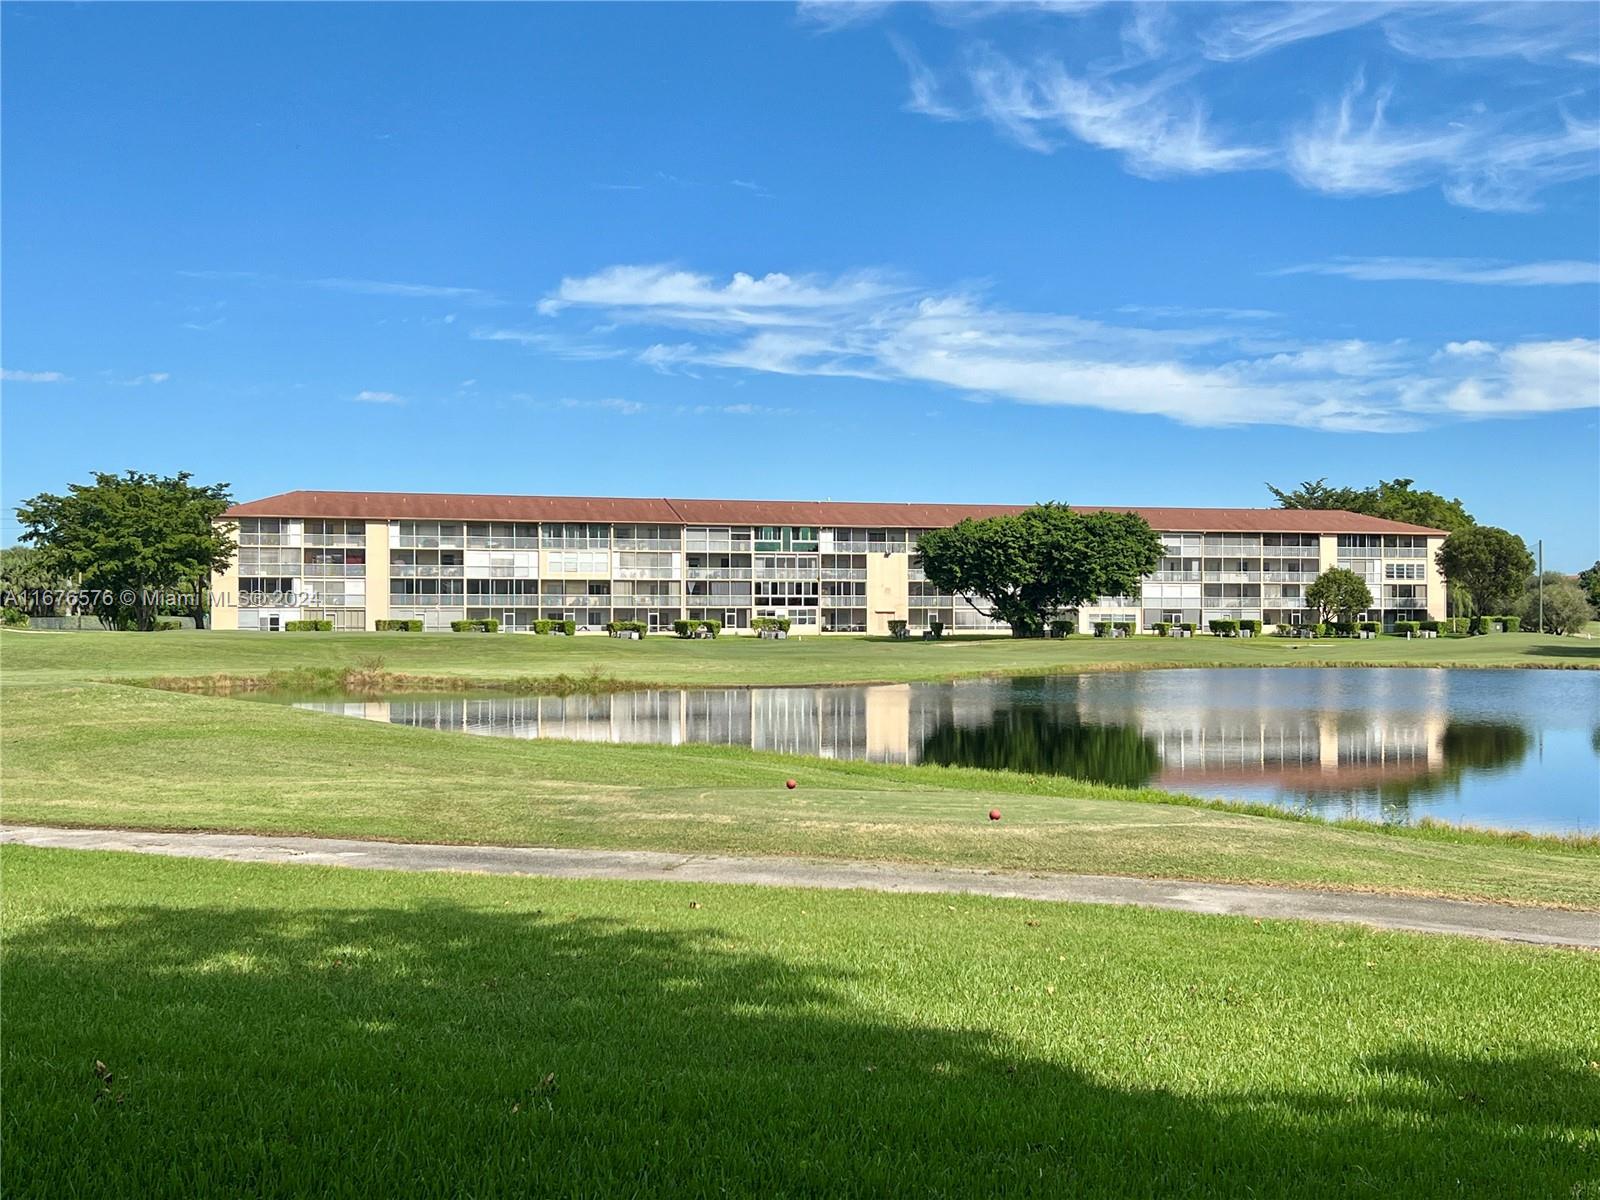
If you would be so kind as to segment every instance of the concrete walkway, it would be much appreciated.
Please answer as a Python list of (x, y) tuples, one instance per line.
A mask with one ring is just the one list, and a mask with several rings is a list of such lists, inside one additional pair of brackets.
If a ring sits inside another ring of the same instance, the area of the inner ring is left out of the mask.
[(319, 838), (203, 833), (172, 833), (0, 826), (0, 842), (55, 848), (120, 851), (244, 862), (286, 863), (411, 871), (454, 871), (576, 879), (603, 879), (871, 890), (879, 892), (969, 894), (1048, 901), (1137, 906), (1197, 913), (1352, 923), (1387, 929), (1600, 949), (1600, 914), (1449, 900), (1093, 875), (1030, 875), (884, 863), (736, 857), (655, 852), (410, 844)]

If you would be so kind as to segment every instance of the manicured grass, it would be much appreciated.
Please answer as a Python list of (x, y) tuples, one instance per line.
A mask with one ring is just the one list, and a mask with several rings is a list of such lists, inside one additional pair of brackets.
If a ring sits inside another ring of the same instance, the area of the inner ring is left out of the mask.
[(1600, 960), (1591, 955), (1291, 923), (976, 899), (353, 872), (5, 848), (5, 1195), (201, 1195), (724, 1194), (759, 1195), (1584, 1195), (1600, 1158), (1600, 1037), (1593, 1014)]
[(8, 848), (4, 849), (4, 1192), (8, 1197), (258, 1195), (425, 1196), (574, 1195), (1583, 1196), (1600, 1159), (1600, 1035), (1593, 1012), (1600, 962), (1594, 955), (1294, 923), (995, 900), (377, 873)]
[[(1158, 792), (1129, 792), (1056, 777), (789, 758), (718, 746), (625, 746), (484, 738), (339, 718), (247, 700), (185, 695), (118, 684), (8, 683), (4, 695), (3, 750), (4, 816), (9, 821), (67, 825), (244, 830), (430, 841), (625, 848), (915, 861), (1000, 869), (1127, 874), (1395, 891), (1600, 908), (1600, 845), (1426, 830), (1394, 833), (1184, 805)], [(1004, 810), (1003, 823), (985, 820), (991, 806)]]
[(220, 674), (249, 675), (299, 668), (346, 668), (379, 656), (388, 671), (498, 679), (598, 673), (618, 680), (688, 686), (911, 681), (990, 673), (1027, 673), (1165, 666), (1370, 665), (1600, 667), (1600, 643), (1584, 639), (1509, 633), (1474, 638), (1293, 641), (1286, 639), (1158, 638), (1035, 640), (979, 638), (934, 642), (810, 637), (780, 642), (741, 636), (696, 642), (655, 635), (636, 642), (609, 638), (463, 634), (56, 633), (0, 632), (0, 665), (10, 682)]

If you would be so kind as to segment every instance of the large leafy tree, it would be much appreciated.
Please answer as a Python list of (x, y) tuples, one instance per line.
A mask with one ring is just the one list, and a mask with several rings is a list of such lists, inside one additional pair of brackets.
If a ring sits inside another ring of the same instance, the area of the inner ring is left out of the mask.
[(17, 506), (18, 517), (25, 530), (21, 537), (39, 550), (44, 569), (73, 579), (78, 590), (90, 596), (92, 610), (120, 628), (152, 629), (159, 610), (172, 607), (174, 594), (187, 598), (179, 604), (192, 610), (199, 624), (203, 618), (205, 589), (211, 572), (225, 568), (236, 550), (231, 527), (217, 524), (231, 502), (227, 484), (195, 486), (187, 472), (165, 477), (130, 470), (122, 475), (96, 473), (92, 484), (71, 484), (66, 495), (42, 493)]
[(1577, 579), (1579, 587), (1584, 591), (1595, 617), (1600, 620), (1600, 561), (1597, 561), (1592, 567), (1578, 573)]
[(1140, 588), (1142, 577), (1158, 568), (1163, 552), (1161, 539), (1145, 520), (1135, 514), (1112, 512), (1081, 514), (1054, 503), (1036, 506), (1017, 514), (971, 521), (921, 534), (918, 543), (919, 562), (928, 580), (942, 590), (955, 593), (988, 618), (1010, 623), (1014, 637), (1041, 636), (1051, 616), (1103, 596), (1129, 594)]
[(1364, 488), (1336, 487), (1328, 485), (1325, 479), (1303, 482), (1296, 488), (1287, 491), (1268, 484), (1268, 488), (1283, 509), (1339, 509), (1447, 531), (1453, 533), (1473, 526), (1475, 521), (1459, 499), (1448, 499), (1438, 493), (1414, 489), (1412, 479), (1398, 478), (1393, 480), (1380, 480), (1376, 485)]
[(1305, 599), (1325, 620), (1336, 616), (1353, 622), (1356, 614), (1370, 609), (1373, 604), (1373, 597), (1364, 579), (1350, 569), (1334, 567), (1325, 571), (1306, 588)]
[(1516, 605), (1534, 568), (1534, 558), (1520, 537), (1496, 526), (1475, 526), (1453, 534), (1445, 540), (1435, 559), (1447, 580), (1466, 589), (1478, 614), (1508, 613)]
[(46, 566), (44, 552), (31, 547), (13, 546), (0, 550), (0, 591), (7, 606), (15, 607), (31, 616), (53, 616), (59, 611), (71, 586), (70, 581)]
[(1569, 577), (1552, 570), (1544, 574), (1542, 604), (1543, 622), (1540, 626), (1541, 600), (1539, 578), (1530, 579), (1526, 584), (1519, 608), (1515, 610), (1520, 617), (1523, 629), (1558, 634), (1575, 634), (1583, 631), (1592, 617), (1588, 598), (1580, 587)]

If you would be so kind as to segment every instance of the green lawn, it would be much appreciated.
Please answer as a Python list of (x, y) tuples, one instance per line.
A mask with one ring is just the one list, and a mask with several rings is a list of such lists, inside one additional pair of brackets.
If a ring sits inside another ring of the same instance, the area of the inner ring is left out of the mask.
[(1599, 959), (1592, 955), (1294, 923), (995, 900), (381, 873), (215, 863), (7, 847), (4, 851), (4, 1192), (8, 1197), (256, 1195), (578, 1195), (1589, 1196), (1600, 1173)]
[(655, 635), (636, 642), (602, 637), (564, 638), (510, 635), (176, 633), (156, 634), (0, 632), (0, 667), (12, 682), (216, 674), (253, 675), (296, 668), (347, 667), (376, 655), (394, 672), (504, 679), (598, 673), (618, 680), (690, 686), (910, 681), (990, 673), (1032, 673), (1157, 666), (1374, 665), (1600, 667), (1600, 641), (1541, 635), (1505, 634), (1473, 638), (1293, 641), (1286, 639), (1159, 638), (1035, 640), (976, 638), (934, 642), (808, 637), (783, 642), (736, 636), (700, 642)]
[[(791, 758), (721, 747), (626, 746), (487, 738), (346, 719), (248, 700), (186, 695), (120, 684), (8, 683), (0, 739), (6, 820), (66, 825), (245, 830), (430, 841), (625, 848), (898, 860), (1018, 870), (1069, 871), (1326, 886), (1512, 900), (1600, 909), (1600, 843), (1529, 841), (1437, 831), (1386, 832), (1185, 805), (1157, 792), (1132, 792), (1055, 777)], [(1003, 823), (986, 821), (989, 807), (1001, 807)]]

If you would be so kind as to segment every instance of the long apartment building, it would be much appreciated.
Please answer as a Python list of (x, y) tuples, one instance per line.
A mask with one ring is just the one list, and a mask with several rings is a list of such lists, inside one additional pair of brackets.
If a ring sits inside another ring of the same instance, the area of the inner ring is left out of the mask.
[[(238, 557), (214, 582), (214, 627), (271, 631), (297, 619), (329, 619), (340, 629), (373, 629), (380, 619), (420, 619), (428, 629), (448, 629), (452, 620), (493, 617), (507, 630), (526, 630), (538, 619), (573, 620), (580, 630), (598, 630), (615, 619), (668, 628), (678, 617), (719, 620), (728, 631), (748, 630), (755, 616), (787, 617), (798, 632), (884, 634), (897, 619), (920, 631), (936, 621), (957, 632), (1008, 631), (926, 580), (915, 562), (917, 537), (928, 529), (1022, 510), (1022, 506), (567, 497), (294, 491), (233, 506), (225, 518), (237, 525)], [(1143, 631), (1155, 623), (1255, 618), (1269, 624), (1314, 620), (1303, 603), (1306, 587), (1329, 566), (1347, 567), (1365, 578), (1377, 604), (1366, 618), (1381, 621), (1445, 616), (1445, 589), (1434, 559), (1445, 532), (1339, 510), (1074, 507), (1139, 513), (1163, 536), (1167, 555), (1135, 595), (1103, 598), (1078, 612), (1079, 621), (1130, 621)]]

